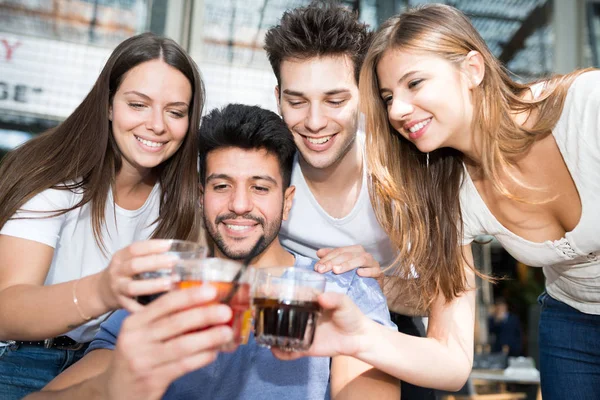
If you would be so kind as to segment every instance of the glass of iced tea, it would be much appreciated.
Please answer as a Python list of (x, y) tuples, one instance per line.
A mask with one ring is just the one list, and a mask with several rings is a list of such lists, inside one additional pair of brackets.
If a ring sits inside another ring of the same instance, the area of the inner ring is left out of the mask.
[[(171, 254), (176, 256), (180, 260), (185, 260), (202, 259), (206, 257), (207, 253), (207, 249), (206, 247), (194, 242), (181, 240), (170, 240), (170, 249), (164, 254)], [(154, 279), (166, 277), (171, 278), (173, 273), (172, 269), (160, 269), (160, 270), (145, 272), (136, 275), (135, 279)], [(161, 292), (159, 293), (137, 296), (137, 301), (141, 304), (145, 305), (149, 303), (164, 294), (166, 292)]]
[(217, 289), (217, 302), (223, 302), (229, 305), (232, 310), (232, 318), (227, 324), (232, 328), (234, 338), (232, 342), (223, 346), (220, 350), (227, 351), (234, 350), (238, 345), (246, 342), (250, 329), (251, 324), (250, 301), (250, 278), (252, 274), (250, 268), (240, 276), (239, 281), (234, 284), (233, 280), (243, 267), (239, 262), (218, 258), (203, 258), (205, 259), (184, 260), (175, 267), (175, 286), (180, 289), (186, 289), (209, 283)]
[(325, 291), (326, 280), (323, 275), (309, 270), (291, 267), (274, 267), (256, 269), (253, 290), (253, 301), (255, 340), (260, 345), (267, 347), (276, 347), (285, 351), (294, 351), (307, 350), (311, 345), (314, 337), (317, 320), (321, 311), (316, 297)]

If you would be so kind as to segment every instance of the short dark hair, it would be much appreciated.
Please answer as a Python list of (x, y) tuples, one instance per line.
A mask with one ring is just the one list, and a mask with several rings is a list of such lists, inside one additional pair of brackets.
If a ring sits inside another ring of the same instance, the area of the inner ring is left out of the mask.
[(220, 109), (214, 109), (202, 119), (201, 127), (198, 132), (199, 160), (200, 175), (201, 183), (205, 184), (206, 174), (206, 160), (209, 153), (217, 149), (232, 147), (246, 149), (263, 149), (277, 157), (279, 162), (284, 190), (290, 185), (293, 164), (296, 148), (293, 137), (289, 129), (280, 116), (273, 112), (259, 107), (239, 104), (230, 104)]
[(284, 12), (279, 25), (273, 27), (268, 30), (265, 37), (265, 49), (279, 86), (281, 84), (280, 71), (281, 62), (287, 59), (307, 59), (322, 56), (348, 55), (354, 63), (354, 75), (358, 85), (359, 73), (371, 40), (371, 34), (368, 30), (367, 25), (358, 21), (357, 15), (345, 7), (334, 2), (316, 1), (307, 6), (294, 9)]

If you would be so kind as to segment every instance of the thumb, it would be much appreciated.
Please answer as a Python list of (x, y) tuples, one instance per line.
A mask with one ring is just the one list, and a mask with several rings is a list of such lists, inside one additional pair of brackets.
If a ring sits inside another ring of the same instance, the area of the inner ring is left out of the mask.
[(318, 302), (324, 310), (332, 310), (344, 308), (347, 298), (344, 294), (331, 292), (321, 294), (318, 298)]

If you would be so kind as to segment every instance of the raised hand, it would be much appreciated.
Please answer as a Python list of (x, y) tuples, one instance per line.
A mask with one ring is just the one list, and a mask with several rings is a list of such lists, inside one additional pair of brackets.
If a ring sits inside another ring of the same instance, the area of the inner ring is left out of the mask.
[(319, 296), (318, 301), (322, 308), (322, 313), (318, 321), (312, 346), (306, 352), (286, 352), (275, 348), (271, 349), (274, 355), (283, 360), (291, 360), (306, 356), (320, 356), (331, 357), (339, 355), (354, 356), (360, 352), (365, 340), (370, 340), (366, 335), (366, 326), (370, 321), (359, 309), (347, 295), (330, 292)]
[(171, 278), (166, 278), (135, 280), (134, 276), (143, 272), (172, 268), (178, 260), (176, 256), (164, 253), (170, 249), (170, 241), (153, 239), (134, 243), (116, 252), (112, 258), (110, 264), (101, 274), (99, 281), (99, 292), (103, 302), (108, 309), (124, 308), (132, 312), (144, 308), (133, 298), (138, 295), (159, 293), (169, 290), (171, 286)]
[(210, 364), (216, 359), (219, 347), (232, 340), (233, 333), (230, 327), (224, 325), (231, 317), (231, 308), (222, 304), (207, 304), (215, 299), (217, 293), (214, 287), (207, 285), (197, 288), (173, 291), (162, 296), (139, 311), (126, 318), (122, 325), (111, 365), (99, 379), (103, 380), (103, 387), (107, 392), (107, 398), (112, 400), (123, 399), (160, 399), (172, 382), (187, 373)]

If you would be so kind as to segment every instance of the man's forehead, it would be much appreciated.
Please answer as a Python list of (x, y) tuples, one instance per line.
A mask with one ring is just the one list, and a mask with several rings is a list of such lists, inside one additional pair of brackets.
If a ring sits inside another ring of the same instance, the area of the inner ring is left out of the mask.
[[(309, 58), (289, 58), (282, 61), (280, 69), (281, 91), (290, 91), (298, 93), (303, 93), (307, 91), (317, 89), (323, 93), (337, 91), (341, 89), (352, 90), (357, 88), (357, 84), (354, 72), (354, 64), (348, 55), (343, 54), (337, 55), (320, 56)], [(318, 85), (315, 89), (314, 85)]]
[(269, 152), (265, 149), (245, 149), (233, 147), (228, 147), (212, 151), (207, 155), (206, 164), (207, 179), (214, 177), (225, 179), (262, 179), (273, 180), (279, 183), (280, 177), (280, 168), (277, 156)]

